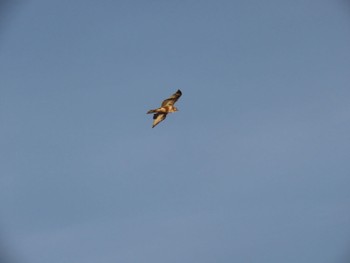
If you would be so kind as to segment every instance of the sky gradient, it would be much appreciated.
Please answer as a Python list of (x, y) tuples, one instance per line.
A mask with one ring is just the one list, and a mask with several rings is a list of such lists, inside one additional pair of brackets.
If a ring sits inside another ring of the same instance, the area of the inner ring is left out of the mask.
[[(350, 258), (350, 158), (350, 6), (348, 1), (312, 0), (220, 1), (81, 1), (63, 1), (32, 0), (1, 3), (0, 36), (0, 216), (0, 256), (8, 262), (31, 263), (137, 263), (243, 262), (256, 263), (347, 263)], [(145, 114), (178, 89), (184, 93), (177, 103), (179, 110), (153, 129), (151, 116)]]

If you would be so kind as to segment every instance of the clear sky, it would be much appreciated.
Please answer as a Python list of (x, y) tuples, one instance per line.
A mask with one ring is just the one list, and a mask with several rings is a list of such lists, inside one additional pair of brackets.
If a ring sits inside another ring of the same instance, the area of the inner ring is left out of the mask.
[[(248, 262), (253, 263), (349, 263), (350, 228), (350, 4), (345, 0), (291, 0), (139, 1), (43, 0), (17, 1), (0, 4), (0, 163), (0, 212), (1, 256), (10, 262), (31, 263), (214, 263)], [(177, 103), (179, 110), (152, 130), (152, 116), (145, 114), (178, 89), (184, 93)]]

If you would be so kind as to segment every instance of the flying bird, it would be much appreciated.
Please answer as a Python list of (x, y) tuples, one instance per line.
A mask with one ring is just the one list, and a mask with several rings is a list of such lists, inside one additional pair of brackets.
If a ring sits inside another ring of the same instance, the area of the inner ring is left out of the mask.
[(153, 128), (158, 124), (165, 119), (168, 113), (172, 113), (178, 111), (178, 110), (174, 105), (177, 100), (181, 97), (182, 93), (179, 89), (175, 93), (168, 98), (164, 100), (159, 108), (151, 110), (150, 110), (146, 113), (149, 114), (154, 113), (153, 118), (154, 121), (153, 122), (152, 128)]

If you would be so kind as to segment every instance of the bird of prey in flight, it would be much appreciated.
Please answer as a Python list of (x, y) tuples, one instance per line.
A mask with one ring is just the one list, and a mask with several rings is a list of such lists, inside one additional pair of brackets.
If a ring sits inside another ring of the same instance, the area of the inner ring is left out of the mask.
[(182, 93), (179, 89), (175, 93), (168, 98), (164, 100), (159, 108), (151, 110), (150, 110), (146, 113), (149, 114), (154, 113), (153, 118), (154, 121), (153, 122), (152, 128), (153, 128), (158, 124), (165, 119), (168, 113), (172, 113), (178, 111), (178, 110), (174, 105), (177, 100), (181, 97)]

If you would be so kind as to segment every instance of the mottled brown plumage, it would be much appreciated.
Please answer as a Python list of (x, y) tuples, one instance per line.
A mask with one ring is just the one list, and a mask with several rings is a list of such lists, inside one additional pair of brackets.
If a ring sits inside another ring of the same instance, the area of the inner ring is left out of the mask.
[(154, 113), (153, 118), (154, 121), (153, 122), (152, 128), (153, 128), (158, 124), (165, 119), (168, 113), (172, 113), (178, 111), (178, 110), (174, 105), (177, 100), (181, 97), (182, 93), (180, 90), (177, 90), (174, 94), (162, 102), (161, 107), (156, 109), (149, 110), (147, 113), (148, 114)]

